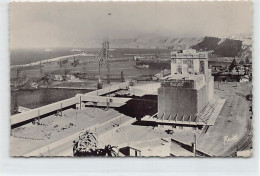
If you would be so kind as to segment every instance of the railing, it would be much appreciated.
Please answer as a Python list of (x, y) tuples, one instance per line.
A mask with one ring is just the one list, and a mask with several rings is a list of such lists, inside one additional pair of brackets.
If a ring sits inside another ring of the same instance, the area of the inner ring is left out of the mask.
[(183, 59), (190, 58), (197, 59), (195, 58), (200, 59), (207, 59), (208, 57), (209, 56), (205, 53), (190, 54), (185, 54), (179, 53), (177, 54), (173, 53), (175, 54), (171, 54), (171, 59), (176, 59), (174, 58), (179, 59), (180, 59), (184, 58)]
[(47, 114), (54, 111), (74, 105), (80, 102), (79, 98), (78, 97), (74, 97), (72, 98), (71, 98), (57, 102), (44, 106), (34, 109), (29, 110), (25, 112), (17, 114), (11, 116), (11, 125), (13, 125), (18, 124), (31, 119), (42, 116), (43, 115)]

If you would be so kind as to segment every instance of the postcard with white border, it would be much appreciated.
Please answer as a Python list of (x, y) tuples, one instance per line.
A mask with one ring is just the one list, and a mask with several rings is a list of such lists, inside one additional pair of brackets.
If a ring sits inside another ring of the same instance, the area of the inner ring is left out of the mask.
[(17, 157), (168, 157), (251, 157), (253, 153), (252, 72), (252, 1), (192, 2), (163, 2), (13, 2), (9, 3), (10, 79), (10, 156)]

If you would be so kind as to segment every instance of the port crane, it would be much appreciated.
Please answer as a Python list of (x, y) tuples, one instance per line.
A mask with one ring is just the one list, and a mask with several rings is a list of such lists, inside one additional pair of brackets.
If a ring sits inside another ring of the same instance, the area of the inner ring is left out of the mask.
[(109, 54), (109, 43), (108, 39), (102, 42), (102, 47), (100, 53), (98, 57), (98, 64), (99, 68), (98, 70), (99, 74), (98, 85), (97, 87), (99, 88), (103, 87), (101, 85), (101, 67), (103, 63), (105, 63), (107, 68), (107, 84), (110, 84), (110, 71)]

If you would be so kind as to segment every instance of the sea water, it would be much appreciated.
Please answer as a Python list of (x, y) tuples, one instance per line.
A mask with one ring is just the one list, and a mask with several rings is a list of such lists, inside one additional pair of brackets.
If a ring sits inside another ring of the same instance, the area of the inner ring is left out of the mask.
[(81, 94), (89, 92), (93, 90), (83, 90), (63, 89), (53, 89), (39, 88), (41, 89), (29, 90), (19, 90), (11, 91), (11, 114), (15, 114), (15, 107), (18, 106), (27, 107), (25, 108), (33, 109), (56, 102), (73, 97), (77, 94)]
[[(72, 97), (79, 93), (86, 93), (90, 90), (85, 90), (51, 89), (37, 89), (35, 90), (21, 90), (11, 91), (11, 114), (14, 114), (14, 106), (22, 106), (28, 108), (35, 108), (40, 107), (45, 105)], [(39, 49), (10, 49), (10, 65), (17, 65), (26, 64), (37, 61), (57, 57), (75, 54), (75, 52), (70, 51), (74, 48), (52, 48), (51, 50), (47, 51), (43, 48)], [(133, 59), (130, 58), (130, 62), (116, 62), (110, 63), (111, 69), (111, 75), (115, 71), (118, 75), (123, 70), (125, 76), (135, 76), (148, 75), (155, 74), (161, 71), (160, 69), (137, 69), (133, 67), (134, 63)], [(161, 50), (157, 49), (143, 49), (125, 48), (121, 48), (110, 51), (110, 55), (114, 58), (122, 58), (130, 57), (132, 56), (127, 56), (124, 54), (158, 54), (158, 52), (168, 52), (164, 49)], [(98, 48), (80, 48), (80, 50), (90, 54), (97, 54), (100, 49)], [(98, 64), (94, 65), (91, 65), (91, 70), (98, 70)]]

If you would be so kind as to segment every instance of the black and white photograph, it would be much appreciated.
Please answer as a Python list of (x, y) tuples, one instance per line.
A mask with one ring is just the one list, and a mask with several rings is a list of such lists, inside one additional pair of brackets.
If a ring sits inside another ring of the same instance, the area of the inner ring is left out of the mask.
[(253, 107), (253, 49), (253, 5), (251, 1), (173, 2), (148, 2), (9, 2), (9, 33), (10, 73), (10, 132), (9, 155), (13, 157), (153, 157), (195, 157), (199, 158), (220, 157), (228, 158), (244, 157), (248, 158), (254, 156), (253, 128), (254, 124)]

